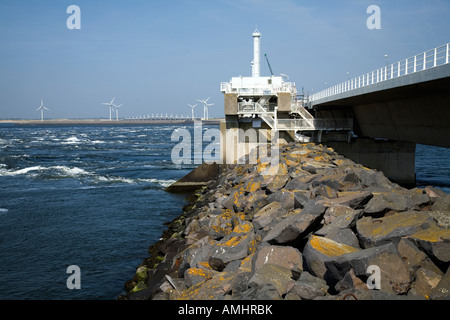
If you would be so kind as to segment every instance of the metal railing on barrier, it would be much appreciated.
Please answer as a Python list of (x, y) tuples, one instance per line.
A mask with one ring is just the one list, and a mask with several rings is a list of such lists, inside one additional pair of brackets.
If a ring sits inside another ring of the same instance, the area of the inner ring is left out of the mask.
[(450, 43), (448, 43), (443, 45), (416, 55), (378, 69), (328, 88), (313, 94), (309, 96), (309, 102), (315, 101), (321, 99), (377, 83), (391, 79), (396, 78), (424, 70), (430, 69), (441, 65), (448, 64), (450, 59)]

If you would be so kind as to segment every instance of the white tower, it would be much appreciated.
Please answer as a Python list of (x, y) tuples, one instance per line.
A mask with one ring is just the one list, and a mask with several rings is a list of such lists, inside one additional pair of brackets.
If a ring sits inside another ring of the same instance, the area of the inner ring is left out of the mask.
[(252, 77), (260, 77), (260, 40), (261, 34), (256, 28), (252, 35), (253, 36), (254, 50), (254, 55), (252, 63)]

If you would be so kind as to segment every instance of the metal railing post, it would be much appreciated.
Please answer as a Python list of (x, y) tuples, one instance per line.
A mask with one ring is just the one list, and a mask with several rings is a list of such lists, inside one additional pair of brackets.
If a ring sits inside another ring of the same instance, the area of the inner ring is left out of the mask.
[(400, 77), (400, 73), (401, 65), (400, 60), (398, 63), (398, 73), (397, 77)]
[(449, 53), (450, 55), (449, 48), (449, 43), (447, 43), (446, 48), (446, 63), (449, 63)]
[(416, 66), (417, 56), (414, 56), (414, 63), (413, 72), (416, 72)]
[(405, 64), (405, 75), (409, 74), (408, 73), (408, 59), (410, 58), (407, 58)]
[(426, 52), (424, 52), (423, 63), (423, 70), (427, 69), (426, 68)]
[(432, 66), (436, 67), (437, 63), (437, 48), (435, 48), (434, 51), (434, 65)]

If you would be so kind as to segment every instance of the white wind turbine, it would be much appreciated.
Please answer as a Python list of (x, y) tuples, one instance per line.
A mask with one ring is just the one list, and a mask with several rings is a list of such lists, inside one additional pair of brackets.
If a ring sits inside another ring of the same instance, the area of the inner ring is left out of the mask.
[(120, 120), (118, 118), (118, 110), (122, 105), (123, 107), (123, 104), (117, 105), (113, 104), (114, 108), (115, 106), (116, 114), (116, 121)]
[(112, 120), (111, 116), (112, 112), (112, 106), (115, 99), (114, 97), (111, 101), (112, 102), (107, 103), (103, 103), (101, 104), (109, 106), (109, 111), (110, 115), (109, 117), (110, 121)]
[(38, 111), (40, 110), (41, 112), (41, 121), (43, 121), (43, 111), (45, 110), (49, 111), (49, 109), (44, 106), (42, 98), (41, 99), (41, 105), (35, 110)]
[(198, 104), (193, 105), (189, 104), (187, 105), (190, 106), (192, 110), (192, 120), (195, 120), (194, 113), (194, 109), (197, 105)]
[(210, 104), (207, 103), (210, 98), (209, 96), (206, 100), (202, 99), (201, 100), (197, 99), (197, 101), (202, 102), (204, 107), (204, 115), (203, 119), (206, 120), (208, 120), (208, 107), (214, 105), (214, 103), (210, 103)]

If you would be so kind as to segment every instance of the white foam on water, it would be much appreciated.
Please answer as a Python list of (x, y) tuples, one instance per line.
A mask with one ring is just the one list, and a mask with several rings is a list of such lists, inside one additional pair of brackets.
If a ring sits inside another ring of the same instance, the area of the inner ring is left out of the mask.
[(164, 179), (146, 178), (140, 178), (142, 179), (137, 179), (144, 182), (150, 182), (156, 184), (158, 184), (163, 187), (167, 187), (176, 182), (176, 180), (170, 179), (164, 180)]
[(122, 183), (135, 184), (136, 182), (135, 180), (127, 178), (120, 177), (106, 176), (96, 176), (96, 180), (103, 182), (110, 183)]
[(75, 136), (71, 136), (71, 137), (64, 139), (65, 140), (61, 143), (64, 144), (76, 144), (82, 141), (79, 138)]
[(31, 166), (33, 167), (29, 167), (17, 170), (0, 169), (0, 176), (12, 176), (26, 174), (33, 171), (37, 171), (45, 169), (45, 167), (39, 166)]
[(72, 177), (75, 177), (87, 175), (93, 175), (83, 169), (76, 167), (58, 166), (53, 166), (48, 168), (49, 169), (54, 169), (59, 171), (63, 173), (64, 175)]
[(87, 175), (92, 175), (92, 174), (82, 169), (77, 167), (57, 166), (46, 167), (40, 166), (34, 166), (16, 170), (6, 169), (5, 170), (4, 165), (0, 167), (0, 176), (12, 176), (28, 174), (37, 171), (44, 171), (55, 170), (60, 172), (62, 176), (75, 177)]
[(0, 208), (0, 214), (3, 214), (8, 212), (9, 210), (5, 208)]

